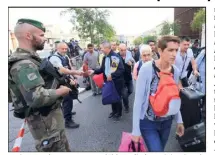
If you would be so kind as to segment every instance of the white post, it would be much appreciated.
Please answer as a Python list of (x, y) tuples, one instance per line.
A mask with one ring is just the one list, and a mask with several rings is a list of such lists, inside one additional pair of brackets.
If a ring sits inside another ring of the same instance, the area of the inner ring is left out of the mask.
[(201, 41), (201, 47), (204, 47), (205, 45), (205, 31), (206, 33), (205, 28), (205, 24), (203, 24), (202, 27)]

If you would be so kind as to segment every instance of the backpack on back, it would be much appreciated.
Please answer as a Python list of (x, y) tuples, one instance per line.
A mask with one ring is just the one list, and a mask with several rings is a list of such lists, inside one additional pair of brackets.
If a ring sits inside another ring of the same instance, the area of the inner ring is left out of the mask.
[(159, 78), (158, 86), (156, 91), (155, 94), (151, 94), (149, 98), (151, 106), (155, 115), (159, 117), (166, 117), (168, 116), (177, 114), (180, 110), (181, 102), (179, 94), (179, 90), (177, 85), (174, 80), (173, 75), (173, 73), (166, 73), (162, 72), (156, 67), (154, 61), (153, 64), (153, 68), (158, 72)]
[(14, 57), (10, 57), (8, 61), (8, 84), (9, 94), (7, 95), (10, 95), (12, 100), (12, 105), (13, 109), (12, 109), (14, 117), (18, 118), (23, 119), (29, 115), (30, 111), (29, 105), (28, 104), (25, 100), (23, 95), (21, 93), (17, 86), (14, 82), (10, 73), (10, 71), (13, 65), (18, 62), (24, 60), (29, 60), (33, 62), (33, 63), (37, 65), (41, 62), (38, 62), (32, 58), (25, 55), (21, 55)]

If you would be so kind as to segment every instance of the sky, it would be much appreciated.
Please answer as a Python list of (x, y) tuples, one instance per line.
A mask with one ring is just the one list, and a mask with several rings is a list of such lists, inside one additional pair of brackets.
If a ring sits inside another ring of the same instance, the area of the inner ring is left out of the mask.
[[(173, 21), (174, 19), (174, 9), (172, 8), (104, 8), (109, 10), (110, 12), (110, 16), (108, 19), (109, 23), (115, 28), (117, 35), (139, 35), (146, 31), (147, 31), (155, 27), (165, 20)], [(67, 33), (72, 26), (72, 24), (68, 21), (70, 17), (66, 16), (60, 16), (60, 12), (65, 9), (61, 8), (10, 8), (9, 11), (9, 29), (13, 29), (16, 23), (19, 18), (31, 18), (37, 20), (38, 20), (44, 23), (44, 25), (54, 24), (58, 24)]]

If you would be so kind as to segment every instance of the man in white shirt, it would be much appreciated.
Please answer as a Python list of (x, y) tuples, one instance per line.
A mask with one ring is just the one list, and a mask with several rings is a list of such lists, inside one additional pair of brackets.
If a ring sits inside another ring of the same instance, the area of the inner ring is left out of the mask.
[(190, 39), (187, 37), (182, 37), (179, 50), (178, 51), (176, 57), (175, 64), (178, 68), (180, 71), (180, 75), (181, 83), (183, 87), (187, 87), (188, 85), (187, 73), (188, 73), (187, 69), (190, 62), (191, 62), (194, 75), (197, 76), (199, 75), (196, 62), (194, 58), (192, 49), (189, 48), (190, 44)]
[[(63, 42), (61, 42), (57, 44), (57, 51), (51, 56), (49, 60), (55, 68), (57, 68), (59, 73), (70, 77), (70, 75), (82, 75), (83, 73), (79, 71), (75, 70), (71, 70), (72, 68), (71, 64), (69, 60), (69, 57), (66, 55), (68, 48), (67, 44)], [(63, 101), (62, 106), (65, 122), (65, 127), (68, 128), (78, 128), (79, 126), (79, 124), (77, 124), (73, 121), (72, 116), (73, 115), (75, 115), (75, 112), (72, 113), (73, 105), (73, 99), (70, 93), (68, 95), (64, 97)], [(71, 83), (72, 85), (76, 85), (78, 83), (73, 79), (71, 79)]]

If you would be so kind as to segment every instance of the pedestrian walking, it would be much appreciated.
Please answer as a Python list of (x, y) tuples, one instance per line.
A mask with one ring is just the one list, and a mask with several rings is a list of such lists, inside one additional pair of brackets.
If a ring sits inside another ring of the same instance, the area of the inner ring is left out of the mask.
[(144, 63), (145, 63), (152, 60), (152, 51), (149, 45), (142, 45), (140, 49), (140, 55), (141, 59), (137, 62), (135, 63), (133, 71), (133, 78), (136, 82), (139, 72), (140, 69), (143, 64)]
[(131, 75), (132, 71), (132, 67), (135, 62), (135, 61), (132, 56), (131, 52), (127, 50), (127, 46), (124, 44), (120, 44), (119, 47), (119, 53), (118, 53), (122, 60), (124, 67), (125, 71), (124, 72), (124, 84), (122, 96), (123, 100), (123, 103), (125, 108), (125, 112), (128, 113), (129, 111), (129, 96), (132, 94), (133, 90), (133, 84), (132, 73)]
[[(180, 136), (184, 135), (184, 130), (183, 123), (180, 111), (180, 101), (178, 83), (179, 85), (179, 72), (176, 66), (172, 65), (175, 60), (180, 41), (178, 37), (172, 36), (163, 36), (158, 42), (158, 46), (160, 57), (160, 59), (154, 61), (150, 61), (143, 64), (140, 70), (138, 75), (136, 88), (134, 105), (133, 110), (133, 121), (132, 140), (135, 142), (139, 142), (141, 135), (143, 138), (148, 148), (149, 152), (163, 152), (166, 144), (169, 137), (172, 121), (175, 116), (177, 122), (177, 126), (176, 133)], [(163, 85), (167, 89), (161, 89)], [(154, 96), (160, 96), (155, 99)], [(171, 85), (168, 84), (171, 80)], [(169, 106), (169, 109), (164, 108)], [(173, 98), (170, 101), (169, 98)]]
[[(99, 68), (99, 54), (98, 52), (94, 50), (94, 45), (92, 44), (88, 44), (87, 47), (87, 52), (84, 57), (84, 64), (82, 65), (87, 65), (89, 70), (97, 70), (95, 69)], [(98, 88), (93, 80), (93, 75), (90, 75), (89, 77), (91, 88), (93, 93), (93, 97), (94, 96), (101, 94), (101, 90)]]
[[(124, 72), (124, 68), (123, 63), (118, 54), (111, 50), (111, 44), (108, 42), (103, 42), (101, 48), (102, 52), (106, 55), (105, 56), (103, 59), (101, 68), (97, 69), (93, 71), (91, 69), (90, 74), (99, 74), (103, 73), (104, 77), (104, 81), (113, 81), (116, 88), (117, 92), (120, 97), (122, 96), (122, 92), (124, 84), (124, 78), (123, 74)], [(119, 121), (122, 115), (122, 104), (121, 99), (119, 102), (111, 104), (112, 108), (112, 112), (110, 113), (109, 118), (113, 118), (112, 117), (117, 121)]]

